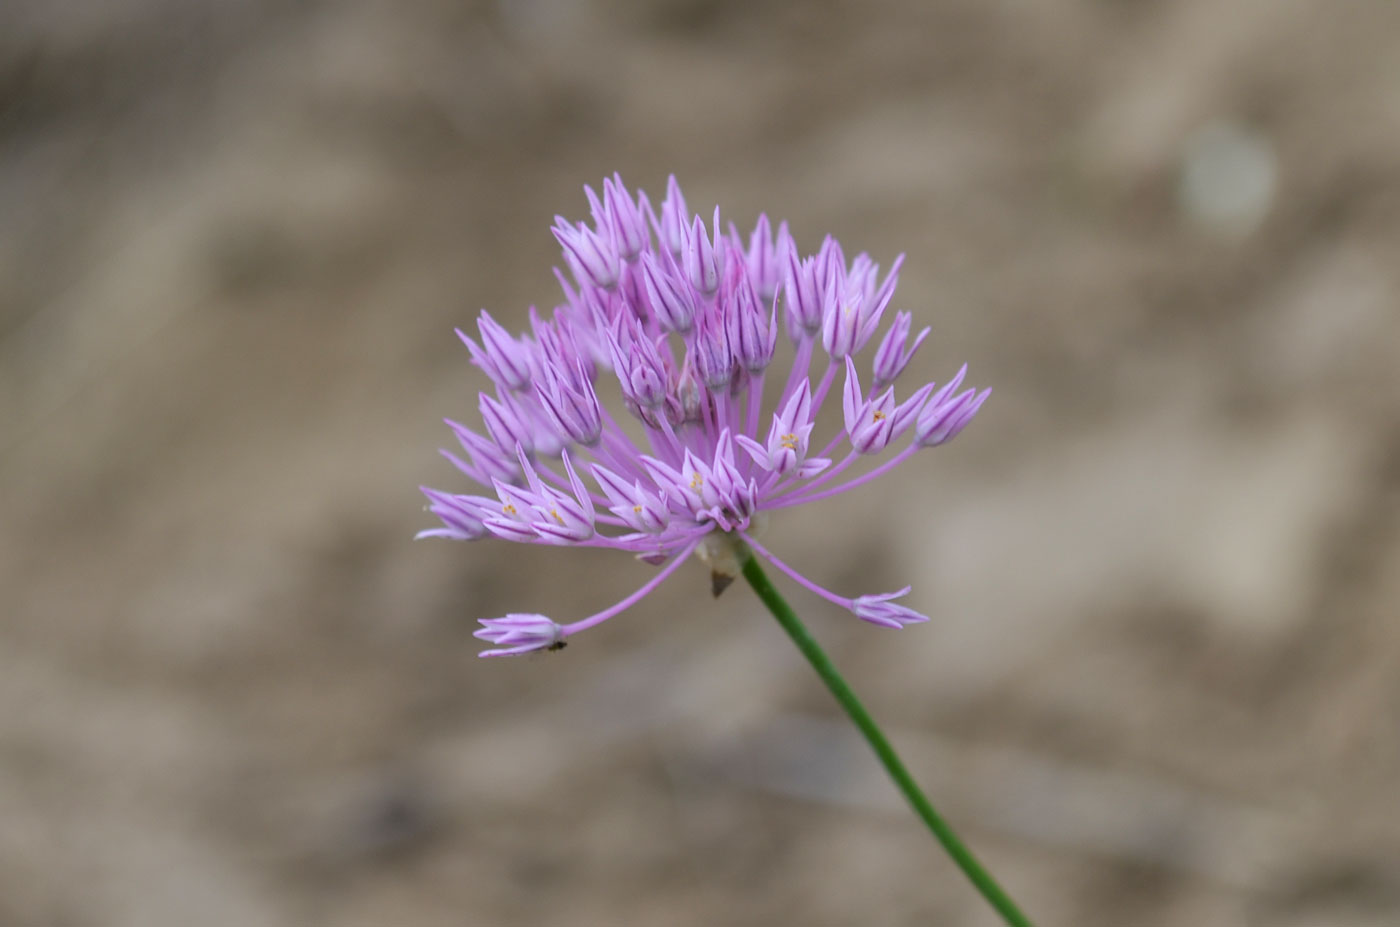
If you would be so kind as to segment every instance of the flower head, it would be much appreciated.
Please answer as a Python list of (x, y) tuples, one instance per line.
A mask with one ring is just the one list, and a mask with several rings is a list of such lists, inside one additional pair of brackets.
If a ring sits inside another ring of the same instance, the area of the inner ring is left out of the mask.
[[(774, 231), (763, 215), (746, 242), (732, 225), (724, 232), (717, 208), (710, 219), (691, 214), (674, 177), (657, 212), (644, 194), (632, 195), (617, 175), (604, 181), (602, 197), (586, 187), (593, 223), (575, 223), (557, 216), (554, 228), (569, 275), (556, 271), (564, 297), (547, 318), (531, 310), (531, 333), (513, 336), (483, 310), (476, 338), (457, 332), (495, 388), (479, 396), (480, 430), (449, 422), (467, 458), (442, 452), (459, 470), (495, 495), (458, 495), (425, 488), (430, 510), (442, 524), (418, 535), (471, 541), (490, 535), (515, 542), (618, 549), (661, 568), (648, 583), (612, 608), (566, 625), (532, 613), (485, 619), (477, 636), (499, 645), (483, 657), (557, 647), (567, 637), (612, 617), (649, 593), (699, 547), (710, 559), (716, 539), (746, 542), (808, 588), (871, 623), (895, 629), (927, 618), (892, 601), (908, 592), (843, 598), (812, 583), (762, 548), (750, 533), (759, 514), (832, 496), (869, 482), (926, 448), (948, 442), (974, 417), (990, 391), (959, 391), (966, 367), (940, 389), (933, 382), (905, 392), (896, 383), (929, 333), (926, 327), (910, 341), (912, 316), (899, 311), (867, 363), (871, 388), (865, 390), (857, 357), (873, 339), (895, 294), (902, 254), (885, 275), (866, 253), (847, 262), (839, 243), (829, 236), (815, 255), (802, 257), (784, 222)], [(771, 407), (764, 406), (765, 380), (773, 375), (780, 327), (792, 344), (792, 359)], [(844, 427), (812, 451), (819, 413), (838, 388)], [(605, 410), (607, 396), (618, 396), (638, 426), (626, 431)], [(859, 459), (889, 454), (888, 460), (862, 475), (837, 481)]]

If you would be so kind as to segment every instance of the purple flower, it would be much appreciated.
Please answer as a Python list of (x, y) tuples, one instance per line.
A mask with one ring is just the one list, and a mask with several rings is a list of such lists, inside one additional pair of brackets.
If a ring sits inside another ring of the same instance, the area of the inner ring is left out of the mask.
[(779, 225), (776, 242), (772, 235), (770, 224), (766, 214), (760, 214), (755, 228), (751, 236), (746, 256), (749, 274), (761, 302), (768, 305), (772, 302), (782, 281), (780, 260), (782, 249), (788, 237), (786, 222)]
[[(606, 620), (643, 599), (696, 551), (714, 567), (713, 589), (723, 589), (737, 559), (723, 554), (745, 544), (811, 591), (876, 626), (898, 628), (928, 619), (895, 601), (909, 591), (844, 598), (817, 585), (769, 553), (754, 537), (755, 521), (765, 513), (838, 495), (877, 478), (925, 448), (945, 443), (967, 426), (990, 392), (959, 391), (966, 367), (941, 388), (924, 383), (898, 402), (894, 386), (930, 331), (926, 327), (910, 340), (912, 316), (898, 312), (873, 353), (871, 390), (862, 386), (854, 358), (872, 341), (895, 291), (902, 255), (884, 277), (868, 254), (847, 263), (839, 242), (829, 236), (815, 255), (801, 256), (784, 222), (775, 233), (765, 215), (745, 242), (736, 228), (690, 214), (674, 177), (657, 212), (643, 193), (633, 195), (616, 175), (604, 181), (601, 196), (586, 188), (593, 224), (557, 219), (554, 229), (569, 275), (557, 272), (564, 298), (549, 316), (530, 310), (530, 333), (516, 338), (482, 311), (476, 339), (458, 331), (474, 362), (495, 385), (477, 399), (483, 425), (478, 430), (448, 421), (466, 457), (442, 451), (457, 468), (488, 491), (482, 496), (423, 490), (440, 525), (418, 535), (468, 541), (490, 536), (518, 542), (621, 550), (660, 569), (644, 586), (613, 607), (566, 625), (532, 613), (485, 619), (476, 635), (497, 645), (482, 656), (510, 655), (561, 646), (566, 638)], [(820, 412), (842, 374), (842, 428), (811, 451)], [(764, 408), (765, 381), (774, 374), (779, 320), (793, 348)], [(611, 393), (638, 422), (621, 428), (603, 404)], [(887, 454), (885, 461), (853, 477), (847, 471), (861, 460)]]
[(816, 258), (801, 258), (796, 246), (789, 237), (787, 243), (787, 265), (785, 279), (786, 302), (789, 331), (794, 341), (800, 341), (805, 337), (809, 338), (822, 329), (823, 303), (816, 281)]
[(906, 347), (913, 316), (907, 312), (897, 312), (893, 323), (881, 343), (873, 359), (874, 389), (880, 389), (891, 384), (897, 379), (932, 330), (926, 326), (916, 337), (912, 346)]
[[(605, 213), (620, 255), (624, 261), (631, 262), (648, 247), (649, 237), (642, 209), (627, 191), (619, 174), (614, 174), (613, 178), (604, 180), (604, 195)], [(643, 194), (641, 201), (643, 208), (647, 202)]]
[(586, 279), (591, 285), (604, 289), (611, 289), (617, 282), (619, 261), (611, 240), (614, 230), (609, 222), (596, 231), (581, 223), (573, 227), (562, 217), (556, 217), (555, 236), (564, 249), (565, 260), (578, 278)]
[(679, 287), (676, 275), (663, 272), (659, 263), (660, 259), (648, 253), (642, 255), (643, 276), (645, 289), (652, 311), (661, 327), (668, 331), (686, 334), (691, 330), (695, 311), (693, 296), (690, 287)]
[(933, 389), (933, 384), (926, 384), (904, 403), (896, 405), (892, 386), (878, 397), (864, 399), (854, 362), (848, 355), (845, 359), (847, 374), (843, 403), (843, 411), (846, 431), (853, 449), (862, 454), (882, 453), (892, 440), (897, 439), (914, 423), (915, 417)]
[(519, 654), (539, 649), (546, 649), (562, 644), (563, 628), (543, 615), (515, 613), (498, 619), (482, 619), (483, 627), (475, 632), (473, 636), (504, 646), (500, 649), (489, 650), (482, 653), (483, 657)]
[[(694, 289), (707, 298), (713, 296), (719, 285), (719, 269), (718, 256), (711, 242), (702, 218), (697, 215), (693, 219), (689, 234), (684, 265), (687, 276)], [(718, 228), (719, 211), (716, 207), (715, 217), (716, 233), (716, 242), (719, 243)]]
[(432, 501), (428, 509), (442, 521), (442, 527), (422, 530), (415, 538), (440, 537), (458, 540), (473, 540), (483, 537), (488, 533), (483, 520), (483, 509), (474, 503), (474, 497), (449, 494), (423, 487), (422, 491)]
[(978, 393), (971, 388), (955, 396), (953, 392), (962, 384), (966, 371), (965, 364), (957, 375), (934, 394), (918, 417), (916, 432), (916, 445), (923, 447), (931, 447), (949, 441), (969, 423), (991, 392), (989, 388)]
[(928, 617), (904, 606), (895, 604), (891, 600), (904, 597), (913, 587), (906, 586), (899, 592), (860, 596), (853, 600), (851, 609), (857, 617), (880, 626), (898, 629), (910, 624), (929, 621)]

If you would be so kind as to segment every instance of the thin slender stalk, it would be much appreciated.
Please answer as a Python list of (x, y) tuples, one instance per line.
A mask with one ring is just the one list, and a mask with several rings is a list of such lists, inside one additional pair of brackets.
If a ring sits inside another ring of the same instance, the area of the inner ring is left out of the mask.
[(756, 558), (746, 549), (739, 554), (744, 558), (743, 575), (760, 599), (771, 612), (863, 735), (899, 790), (945, 850), (992, 907), (1010, 927), (1034, 927), (1031, 923), (936, 810), (921, 790), (879, 727), (802, 622), (772, 584)]

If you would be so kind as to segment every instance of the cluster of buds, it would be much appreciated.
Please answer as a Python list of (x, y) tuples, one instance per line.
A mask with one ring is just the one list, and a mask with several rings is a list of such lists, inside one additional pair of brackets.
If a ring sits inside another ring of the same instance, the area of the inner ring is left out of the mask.
[[(423, 489), (440, 524), (418, 535), (469, 541), (491, 536), (515, 542), (615, 548), (661, 568), (646, 585), (610, 609), (565, 625), (533, 613), (485, 619), (476, 635), (499, 646), (483, 657), (560, 647), (565, 639), (632, 606), (672, 573), (694, 551), (713, 560), (716, 537), (731, 545), (745, 543), (808, 589), (875, 625), (898, 628), (927, 618), (893, 601), (909, 591), (845, 598), (816, 585), (766, 550), (753, 537), (754, 520), (764, 512), (825, 499), (876, 479), (923, 449), (949, 441), (973, 418), (991, 390), (961, 389), (966, 367), (942, 386), (928, 382), (898, 399), (895, 385), (930, 330), (911, 335), (911, 314), (898, 311), (873, 353), (867, 392), (856, 359), (877, 333), (896, 289), (901, 256), (885, 276), (865, 253), (848, 263), (839, 244), (829, 236), (815, 255), (802, 257), (783, 222), (775, 230), (762, 215), (746, 243), (735, 228), (690, 214), (674, 177), (658, 209), (615, 176), (604, 181), (602, 197), (587, 189), (593, 222), (574, 224), (558, 217), (554, 230), (570, 275), (556, 271), (564, 297), (548, 319), (531, 309), (529, 334), (513, 336), (483, 310), (475, 335), (457, 332), (495, 389), (480, 395), (481, 430), (449, 420), (462, 452), (443, 451), (453, 465), (494, 495), (457, 494)], [(822, 405), (841, 375), (843, 427), (815, 454), (810, 443)], [(794, 348), (771, 414), (763, 406), (781, 328)], [(614, 380), (622, 403), (638, 424), (631, 432), (621, 428), (598, 398), (598, 384)], [(853, 464), (897, 447), (883, 463), (858, 476), (841, 479)]]

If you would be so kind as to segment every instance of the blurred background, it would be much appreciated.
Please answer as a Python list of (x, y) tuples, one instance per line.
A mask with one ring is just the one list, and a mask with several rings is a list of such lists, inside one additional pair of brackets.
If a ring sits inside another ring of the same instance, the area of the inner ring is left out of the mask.
[(0, 925), (992, 925), (994, 918), (909, 815), (779, 630), (741, 586), (712, 601), (703, 567), (685, 568), (653, 598), (556, 655), (478, 662), (474, 619), (516, 609), (577, 618), (623, 597), (649, 573), (625, 557), (494, 544), (410, 543), (431, 520), (415, 487), (468, 488), (434, 450), (450, 441), (442, 416), (472, 420), (481, 378), (452, 332), (484, 307), (520, 326), (528, 304), (554, 305), (552, 215), (586, 216), (582, 187), (615, 170), (657, 199), (674, 171), (699, 212), (717, 203), (743, 228), (765, 209), (811, 251), (828, 231), (883, 263), (909, 253), (896, 303), (935, 329), (910, 375), (943, 380), (963, 362), (995, 395), (961, 438), (863, 491), (774, 519), (767, 541), (809, 574), (851, 595), (916, 583), (912, 603), (935, 620), (899, 634), (873, 629), (783, 583), (946, 812), (1041, 925), (1334, 927), (1400, 924), (1400, 111), (1400, 5), (1316, 0), (949, 0), (896, 3), (183, 0), (8, 0), (0, 8)]

